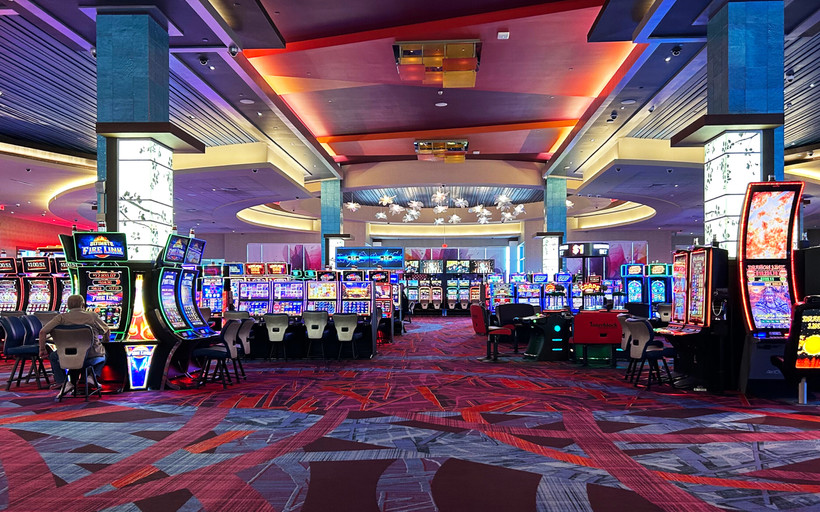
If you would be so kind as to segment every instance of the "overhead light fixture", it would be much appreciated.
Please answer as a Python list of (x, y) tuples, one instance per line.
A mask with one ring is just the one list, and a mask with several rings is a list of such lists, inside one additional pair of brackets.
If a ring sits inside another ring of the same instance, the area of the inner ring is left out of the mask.
[(446, 102), (438, 102), (434, 104), (437, 107), (444, 107), (448, 106), (448, 103)]
[(395, 60), (400, 79), (404, 81), (408, 81), (439, 85), (444, 88), (470, 88), (475, 87), (476, 75), (479, 65), (481, 44), (479, 40), (397, 42), (393, 46)]
[(508, 31), (498, 31), (497, 34), (497, 39), (500, 40), (508, 40), (510, 36), (510, 32)]

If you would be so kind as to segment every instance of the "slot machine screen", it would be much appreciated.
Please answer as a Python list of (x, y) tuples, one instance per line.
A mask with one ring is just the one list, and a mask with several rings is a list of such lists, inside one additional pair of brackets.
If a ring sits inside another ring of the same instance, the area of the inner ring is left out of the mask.
[(313, 280), (317, 279), (317, 271), (315, 270), (304, 270), (303, 273), (303, 278), (306, 280)]
[(244, 265), (241, 263), (228, 263), (228, 272), (230, 276), (238, 276), (243, 275), (244, 271)]
[(68, 264), (66, 259), (64, 258), (59, 258), (55, 260), (56, 266), (56, 273), (58, 273), (63, 274), (68, 273)]
[(533, 274), (533, 283), (543, 283), (548, 282), (550, 281), (549, 274), (541, 273), (537, 273)]
[(406, 260), (405, 263), (405, 272), (408, 273), (418, 273), (420, 270), (420, 264), (419, 260)]
[(443, 260), (422, 260), (420, 265), (421, 273), (432, 274), (439, 273), (443, 273), (444, 269)]
[(412, 280), (407, 280), (407, 287), (417, 287), (419, 286), (419, 282), (418, 280), (414, 280), (410, 279)]
[(666, 281), (659, 279), (655, 279), (650, 281), (650, 298), (651, 302), (656, 303), (660, 303), (666, 301)]
[(483, 259), (481, 260), (470, 260), (471, 264), (470, 273), (487, 274), (492, 274), (494, 271), (495, 261), (491, 259)]
[(289, 274), (288, 263), (273, 262), (266, 263), (267, 269), (267, 274), (274, 275)]
[(176, 330), (187, 328), (187, 326), (177, 305), (176, 298), (176, 278), (178, 274), (175, 272), (169, 272), (165, 271), (162, 275), (160, 283), (160, 301), (166, 317), (171, 327)]
[(278, 282), (274, 284), (274, 300), (302, 300), (304, 295), (304, 282), (294, 282), (280, 283)]
[(371, 299), (370, 283), (342, 282), (342, 300), (350, 300)]
[(342, 281), (360, 282), (364, 281), (363, 272), (361, 271), (342, 271)]
[(385, 272), (379, 271), (371, 271), (368, 275), (368, 280), (375, 282), (389, 282), (389, 274)]
[(5, 311), (13, 311), (17, 309), (20, 295), (20, 281), (16, 279), (0, 279), (0, 310)]
[(193, 293), (194, 287), (194, 280), (196, 276), (196, 272), (183, 272), (180, 281), (180, 300), (185, 316), (189, 321), (193, 327), (203, 327), (205, 324), (202, 319), (194, 301)]
[(470, 286), (470, 281), (466, 279), (463, 279), (458, 281), (458, 286), (464, 288), (466, 288)]
[(22, 258), (23, 273), (50, 273), (50, 267), (49, 262), (47, 258)]
[(203, 276), (208, 277), (222, 277), (222, 265), (207, 265), (203, 267)]
[(123, 282), (125, 276), (122, 270), (95, 270), (86, 272), (87, 281), (86, 294), (86, 305), (88, 310), (94, 312), (112, 329), (119, 327), (122, 309), (124, 294)]
[(526, 297), (537, 297), (540, 292), (540, 286), (531, 284), (519, 284), (517, 287), (519, 295)]
[(511, 274), (510, 277), (510, 282), (513, 283), (525, 283), (526, 281), (526, 275), (524, 274)]
[(335, 314), (336, 310), (336, 301), (311, 301), (307, 303), (307, 311), (327, 311), (329, 315)]
[(68, 297), (72, 294), (72, 287), (70, 278), (61, 280), (62, 291), (59, 308), (59, 312), (63, 313), (67, 311), (67, 301)]
[(337, 289), (335, 281), (308, 281), (308, 300), (329, 301), (335, 301), (337, 298)]
[(800, 369), (820, 369), (820, 309), (805, 309), (802, 314), (798, 342), (797, 357), (795, 363), (795, 368)]
[(789, 233), (788, 228), (793, 205), (796, 195), (794, 189), (784, 191), (764, 191), (754, 192), (751, 198), (748, 219), (746, 226), (746, 243), (744, 247), (746, 259), (786, 259), (788, 250)]
[(370, 301), (344, 301), (342, 313), (355, 313), (359, 315), (371, 315)]
[(633, 302), (638, 303), (642, 302), (643, 294), (643, 286), (641, 282), (637, 280), (631, 279), (627, 279), (627, 302)]
[(707, 296), (706, 296), (708, 285), (706, 281), (707, 273), (707, 255), (706, 251), (692, 251), (690, 258), (689, 303), (688, 313), (689, 323), (694, 324), (701, 325), (705, 322)]
[(467, 264), (466, 268), (463, 264), (465, 262), (461, 260), (445, 260), (445, 268), (447, 273), (454, 274), (466, 273), (469, 272), (469, 263), (467, 260)]
[(244, 265), (245, 269), (245, 274), (251, 276), (260, 276), (265, 275), (266, 271), (266, 267), (264, 263), (247, 263)]
[(52, 300), (52, 283), (50, 280), (40, 279), (30, 279), (27, 281), (28, 287), (28, 311), (45, 311), (49, 309)]
[(300, 316), (302, 313), (302, 307), (303, 303), (295, 301), (284, 301), (280, 302), (275, 302), (273, 305), (273, 313), (282, 313), (287, 314), (290, 316)]
[(672, 275), (672, 298), (673, 302), (672, 315), (672, 322), (684, 324), (686, 321), (687, 295), (687, 254), (678, 254), (674, 256)]
[(788, 271), (785, 264), (748, 264), (746, 268), (746, 282), (750, 306), (755, 329), (781, 329), (788, 330), (791, 325), (791, 297), (788, 276)]
[(208, 277), (202, 279), (202, 301), (204, 307), (209, 307), (214, 313), (223, 311), (223, 299), (224, 283), (222, 278), (206, 278)]
[(187, 250), (185, 254), (184, 263), (191, 265), (199, 265), (202, 259), (205, 244), (204, 240), (193, 238), (191, 238)]
[(269, 288), (270, 282), (239, 282), (239, 298), (243, 300), (265, 300), (269, 299), (270, 293)]
[(338, 274), (334, 271), (321, 271), (317, 273), (316, 279), (319, 281), (323, 281), (326, 282), (338, 280)]
[(391, 299), (392, 286), (388, 283), (375, 283), (374, 285), (375, 295), (376, 299)]
[(17, 264), (15, 258), (0, 258), (0, 274), (17, 274)]
[(261, 316), (268, 313), (268, 303), (261, 301), (240, 301), (239, 306), (239, 311), (246, 311), (252, 316)]
[(419, 289), (417, 288), (409, 288), (408, 287), (407, 292), (408, 301), (415, 302), (419, 301)]
[(163, 254), (163, 261), (170, 264), (183, 263), (185, 259), (185, 256), (190, 240), (189, 238), (173, 234), (170, 235)]

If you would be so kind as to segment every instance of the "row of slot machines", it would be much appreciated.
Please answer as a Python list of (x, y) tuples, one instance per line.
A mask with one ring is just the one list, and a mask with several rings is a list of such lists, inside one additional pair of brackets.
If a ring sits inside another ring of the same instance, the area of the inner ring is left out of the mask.
[(656, 310), (657, 304), (671, 303), (672, 297), (672, 265), (667, 263), (659, 263), (643, 264), (634, 263), (621, 265), (621, 275), (625, 284), (626, 300), (627, 304), (641, 304), (646, 306), (641, 316), (649, 317), (651, 312)]
[(554, 275), (534, 273), (535, 274), (511, 274), (509, 281), (505, 282), (503, 274), (488, 275), (485, 287), (485, 304), (492, 313), (499, 304), (512, 303), (528, 303), (539, 307), (543, 310), (558, 310), (568, 308), (575, 314), (580, 310), (602, 310), (610, 300), (615, 310), (624, 309), (624, 298), (620, 280), (603, 280), (600, 276), (590, 275), (584, 280), (580, 274), (574, 276), (568, 273), (558, 273)]
[(483, 280), (474, 276), (415, 274), (406, 274), (403, 280), (407, 296), (408, 302), (423, 310), (459, 310), (468, 311), (470, 304), (480, 304), (482, 300), (482, 290)]
[(27, 314), (32, 314), (36, 312), (53, 311), (66, 312), (66, 300), (72, 291), (66, 260), (63, 258), (39, 257), (7, 258), (0, 258), (0, 311), (23, 311)]

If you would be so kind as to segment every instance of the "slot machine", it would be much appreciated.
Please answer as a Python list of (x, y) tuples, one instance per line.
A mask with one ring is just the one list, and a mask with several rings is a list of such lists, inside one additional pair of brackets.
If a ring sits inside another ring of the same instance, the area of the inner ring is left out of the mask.
[(52, 268), (48, 257), (25, 257), (21, 259), (23, 273), (27, 275), (23, 279), (23, 310), (29, 315), (37, 312), (52, 311), (56, 310), (56, 283), (51, 274)]
[[(170, 234), (164, 249), (158, 257), (157, 266), (154, 272), (155, 280), (153, 303), (157, 305), (163, 323), (157, 327), (155, 335), (161, 335), (159, 331), (169, 331), (174, 338), (189, 339), (200, 338), (214, 334), (203, 320), (193, 301), (193, 288), (197, 274), (196, 270), (187, 270), (185, 279), (186, 304), (191, 309), (186, 312), (181, 300), (183, 266), (191, 239), (180, 235)], [(192, 319), (196, 319), (197, 328), (193, 328)]]
[(621, 266), (621, 274), (626, 290), (626, 303), (634, 303), (643, 304), (647, 302), (645, 271), (645, 266), (642, 264), (635, 263), (631, 264), (625, 264)]
[(424, 279), (419, 279), (419, 285), (418, 289), (419, 297), (419, 304), (423, 310), (427, 310), (430, 306), (431, 302), (431, 280), (426, 275)]
[[(395, 311), (392, 293), (392, 285), (388, 282), (374, 282), (372, 283), (375, 300), (375, 307), (381, 307), (383, 318), (392, 319)], [(390, 338), (392, 341), (392, 327), (390, 330)], [(392, 325), (391, 321), (387, 322)]]
[(201, 261), (204, 250), (205, 241), (193, 237), (189, 239), (182, 266), (182, 270), (180, 275), (177, 299), (183, 317), (188, 326), (197, 336), (202, 337), (214, 336), (215, 332), (208, 324), (209, 319), (204, 317), (195, 300), (197, 279), (199, 275), (197, 268)]
[(442, 308), (443, 296), (443, 292), (442, 283), (441, 279), (431, 279), (431, 286), (430, 291), (431, 297), (430, 301), (432, 305), (435, 310), (439, 310)]
[(52, 260), (53, 268), (52, 276), (54, 277), (56, 286), (56, 297), (58, 297), (57, 310), (61, 313), (67, 312), (67, 299), (72, 293), (73, 288), (71, 279), (69, 275), (68, 261), (64, 258), (55, 258)]
[(0, 311), (4, 312), (15, 311), (20, 311), (22, 306), (22, 300), (23, 296), (22, 289), (22, 281), (18, 276), (18, 266), (16, 258), (5, 258), (0, 258)]
[(448, 281), (448, 285), (446, 288), (446, 298), (447, 308), (450, 310), (455, 310), (457, 305), (459, 302), (459, 298), (457, 281)]
[(221, 265), (207, 265), (202, 267), (202, 276), (200, 279), (200, 307), (210, 308), (212, 316), (220, 318), (225, 307), (225, 278), (222, 273), (228, 268)]
[(542, 304), (542, 285), (533, 283), (520, 282), (520, 283), (516, 285), (516, 303), (527, 303), (540, 308)]
[(355, 313), (360, 316), (369, 316), (372, 314), (373, 302), (373, 283), (369, 282), (341, 281), (341, 313)]
[(605, 305), (605, 295), (602, 290), (602, 285), (601, 276), (592, 275), (588, 277), (588, 281), (581, 283), (581, 288), (583, 299), (583, 308), (585, 311), (598, 310), (604, 309)]
[(411, 275), (412, 278), (408, 278), (405, 285), (406, 287), (405, 289), (409, 303), (412, 305), (419, 303), (419, 280), (415, 278), (417, 275)]
[(782, 378), (782, 373), (771, 364), (772, 357), (782, 357), (792, 321), (792, 311), (798, 301), (794, 254), (798, 241), (797, 230), (804, 186), (804, 182), (764, 182), (748, 184), (741, 218), (738, 247), (738, 277), (743, 315), (746, 332), (740, 375), (740, 389), (745, 392), (750, 383), (761, 384), (768, 380)]
[(272, 309), (273, 313), (283, 313), (293, 317), (301, 316), (304, 307), (305, 285), (305, 281), (295, 281), (291, 282), (285, 281), (277, 281), (273, 283), (273, 300)]
[(562, 287), (566, 296), (566, 301), (568, 306), (573, 313), (575, 313), (579, 310), (573, 306), (572, 299), (572, 295), (573, 276), (568, 272), (560, 272), (555, 274), (554, 281), (556, 285)]
[(494, 314), (498, 305), (512, 303), (514, 299), (514, 289), (513, 284), (501, 282), (499, 283), (495, 283), (493, 287), (493, 294), (491, 297), (490, 313)]
[(239, 282), (239, 300), (238, 311), (247, 311), (252, 316), (261, 316), (270, 312), (271, 285), (271, 281), (250, 280)]
[(365, 282), (365, 276), (364, 271), (358, 270), (343, 270), (341, 273), (341, 280), (349, 282)]
[(645, 266), (645, 270), (650, 311), (655, 311), (657, 304), (667, 303), (671, 302), (671, 283), (672, 265), (665, 263), (653, 263)]
[(333, 280), (306, 281), (307, 287), (307, 301), (305, 306), (305, 310), (310, 311), (327, 311), (329, 315), (335, 314), (337, 310), (338, 296), (338, 281)]
[(485, 293), (487, 311), (494, 312), (495, 306), (493, 302), (499, 285), (504, 283), (504, 278), (503, 274), (491, 274), (486, 276)]
[(562, 285), (550, 282), (543, 285), (543, 310), (549, 310), (554, 311), (567, 309), (567, 295)]
[(458, 279), (458, 296), (457, 300), (460, 308), (465, 311), (469, 311), (469, 305), (471, 304), (470, 295), (470, 279)]
[(239, 283), (244, 280), (245, 271), (245, 267), (243, 263), (227, 263), (226, 266), (227, 270), (226, 289), (225, 288), (226, 296), (223, 310), (238, 310), (239, 292)]
[(474, 304), (481, 305), (482, 301), (482, 297), (481, 293), (483, 288), (483, 284), (481, 279), (471, 279), (469, 287), (469, 297), (470, 305)]
[(676, 251), (673, 255), (673, 259), (670, 282), (671, 286), (671, 300), (672, 306), (670, 322), (665, 328), (654, 329), (657, 333), (668, 335), (675, 335), (679, 333), (687, 323), (688, 297), (688, 279), (689, 257), (690, 253), (687, 251)]
[(569, 291), (570, 297), (570, 303), (573, 313), (576, 313), (582, 309), (583, 305), (583, 291), (582, 286), (584, 282), (582, 274), (578, 273), (572, 277), (571, 287)]

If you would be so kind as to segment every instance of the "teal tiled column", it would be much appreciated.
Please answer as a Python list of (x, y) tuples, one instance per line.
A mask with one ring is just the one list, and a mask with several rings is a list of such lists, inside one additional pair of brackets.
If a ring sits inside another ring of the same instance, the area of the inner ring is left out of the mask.
[(322, 248), (322, 262), (326, 261), (326, 251), (325, 234), (341, 234), (343, 227), (342, 201), (341, 180), (327, 180), (321, 182), (321, 223), (320, 232), (321, 236), (320, 241)]
[(546, 177), (545, 182), (544, 209), (545, 213), (545, 231), (550, 232), (559, 232), (564, 233), (566, 239), (567, 227), (567, 209), (566, 205), (567, 191), (567, 179), (552, 177)]

